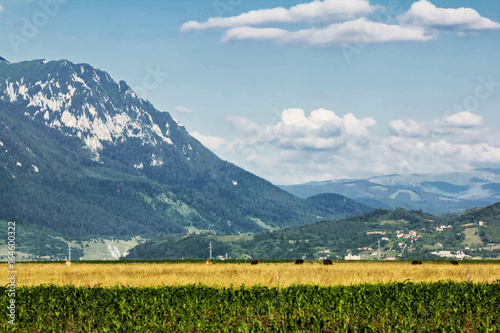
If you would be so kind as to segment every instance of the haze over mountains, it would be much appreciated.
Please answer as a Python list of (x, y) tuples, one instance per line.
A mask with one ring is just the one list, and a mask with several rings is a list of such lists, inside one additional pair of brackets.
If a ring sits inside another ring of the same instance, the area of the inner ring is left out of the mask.
[(316, 221), (325, 218), (337, 218), (371, 209), (353, 202), (356, 208), (350, 210), (351, 201), (341, 200), (344, 208), (328, 207), (289, 194), (269, 182), (219, 158), (190, 135), (183, 126), (166, 112), (161, 112), (148, 102), (138, 97), (124, 81), (116, 82), (105, 72), (86, 64), (74, 64), (65, 60), (57, 61), (36, 60), (16, 63), (0, 62), (0, 220), (16, 220), (21, 225), (32, 224), (71, 237), (90, 235), (124, 236), (137, 235), (151, 237), (162, 234), (210, 231), (224, 234), (253, 233)]
[(479, 206), (486, 206), (500, 201), (500, 169), (478, 169), (469, 171), (440, 174), (391, 175), (374, 177), (367, 179), (352, 179), (312, 182), (304, 184), (279, 186), (291, 193), (304, 198), (323, 193), (338, 193), (375, 208), (390, 208), (403, 207), (409, 209), (420, 209), (433, 214), (441, 214), (459, 211)]

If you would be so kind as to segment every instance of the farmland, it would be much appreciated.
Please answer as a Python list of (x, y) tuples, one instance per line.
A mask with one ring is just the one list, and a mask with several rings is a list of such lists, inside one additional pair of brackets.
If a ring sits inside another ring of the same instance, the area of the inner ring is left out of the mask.
[(277, 286), (277, 275), (280, 270), (280, 286), (284, 287), (294, 285), (310, 284), (322, 286), (359, 284), (364, 283), (381, 283), (410, 281), (415, 282), (434, 282), (442, 280), (467, 281), (478, 282), (490, 283), (500, 279), (500, 265), (476, 262), (454, 266), (448, 262), (436, 263), (430, 261), (418, 266), (412, 266), (410, 262), (379, 262), (375, 261), (357, 262), (336, 261), (332, 267), (324, 266), (317, 261), (310, 261), (303, 265), (295, 265), (291, 262), (285, 263), (268, 263), (252, 266), (247, 263), (229, 263), (215, 262), (213, 266), (207, 266), (202, 262), (196, 263), (172, 263), (168, 262), (162, 263), (155, 262), (149, 263), (125, 262), (99, 263), (91, 264), (75, 262), (71, 268), (65, 267), (64, 263), (18, 263), (19, 278), (18, 285), (29, 286), (52, 283), (58, 285), (93, 286), (97, 285), (114, 286), (148, 287), (166, 285), (179, 285), (200, 284), (213, 287), (248, 286), (258, 285), (272, 287)]
[[(15, 332), (216, 332), (366, 332), (412, 331), (475, 332), (496, 331), (500, 326), (500, 283), (486, 284), (477, 284), (462, 282), (437, 282), (429, 284), (417, 283), (364, 284), (351, 286), (322, 287), (307, 285), (277, 289), (259, 286), (234, 288), (213, 288), (195, 285), (136, 288), (103, 288), (99, 287), (51, 286), (23, 287), (17, 290), (18, 314), (18, 325)], [(14, 330), (3, 320), (0, 324), (0, 330), (8, 333)], [(0, 287), (0, 298), (5, 305), (6, 298), (5, 287)], [(0, 316), (6, 318), (6, 307), (2, 306)]]
[[(409, 262), (336, 262), (331, 266), (325, 266), (316, 261), (298, 265), (288, 262), (262, 262), (253, 266), (246, 262), (215, 262), (209, 267), (202, 261), (187, 263), (180, 261), (150, 262), (100, 262), (74, 263), (70, 268), (61, 263), (17, 263), (18, 276), (16, 294), (17, 325), (15, 329), (4, 321), (0, 321), (0, 331), (5, 332), (279, 332), (323, 332), (436, 331), (468, 331), (472, 332), (495, 331), (500, 327), (500, 265), (496, 262), (461, 262), (458, 266), (445, 262), (425, 262), (421, 265), (413, 265)], [(8, 301), (6, 287), (0, 287), (0, 305)], [(7, 317), (7, 307), (1, 306), (0, 316)]]

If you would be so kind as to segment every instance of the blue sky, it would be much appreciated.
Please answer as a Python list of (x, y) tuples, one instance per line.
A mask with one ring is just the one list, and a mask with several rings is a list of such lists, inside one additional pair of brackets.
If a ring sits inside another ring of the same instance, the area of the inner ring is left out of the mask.
[[(283, 1), (226, 0), (204, 1), (152, 1), (0, 0), (0, 55), (12, 62), (34, 59), (67, 59), (76, 63), (85, 62), (106, 71), (116, 80), (125, 80), (142, 96), (148, 99), (160, 110), (169, 112), (196, 137), (220, 156), (275, 183), (286, 184), (316, 180), (363, 177), (394, 173), (432, 173), (500, 165), (500, 139), (497, 129), (500, 124), (500, 69), (498, 62), (500, 51), (500, 2), (471, 0), (433, 1), (371, 1), (363, 0)], [(156, 73), (156, 80), (151, 81), (151, 73)]]

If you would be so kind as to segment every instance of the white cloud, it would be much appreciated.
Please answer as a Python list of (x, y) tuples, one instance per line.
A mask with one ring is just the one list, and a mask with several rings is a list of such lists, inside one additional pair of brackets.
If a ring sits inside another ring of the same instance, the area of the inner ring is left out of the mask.
[(495, 29), (500, 29), (500, 24), (489, 19), (482, 17), (478, 12), (471, 8), (438, 8), (429, 1), (427, 0), (420, 0), (420, 1), (413, 3), (409, 11), (399, 16), (398, 20), (401, 24), (437, 28), (452, 28), (462, 30), (472, 30)]
[(353, 114), (350, 113), (344, 116), (344, 125), (346, 134), (355, 137), (361, 137), (368, 136), (369, 132), (368, 129), (376, 125), (376, 121), (372, 118), (357, 119)]
[(176, 106), (175, 109), (175, 111), (186, 113), (190, 113), (194, 111), (193, 110), (182, 106)]
[(222, 41), (250, 39), (274, 41), (280, 43), (297, 43), (315, 46), (319, 46), (338, 45), (344, 43), (362, 43), (366, 44), (377, 43), (403, 41), (427, 41), (434, 37), (426, 35), (425, 29), (421, 27), (391, 25), (370, 21), (365, 18), (361, 18), (354, 20), (341, 23), (336, 23), (322, 29), (312, 28), (296, 31), (289, 31), (284, 29), (272, 28), (236, 27), (227, 31)]
[(257, 124), (246, 118), (242, 117), (231, 116), (227, 116), (226, 121), (229, 125), (239, 130), (244, 133), (251, 133), (258, 130), (260, 128)]
[(418, 137), (427, 136), (431, 134), (436, 135), (455, 134), (459, 133), (461, 135), (472, 132), (466, 130), (470, 128), (482, 125), (483, 121), (482, 117), (480, 115), (467, 111), (457, 112), (439, 119), (435, 119), (428, 122), (422, 122), (420, 123), (413, 120), (409, 120), (405, 122), (401, 120), (398, 120), (390, 122), (389, 128), (392, 135), (404, 137)]
[(204, 145), (211, 150), (216, 151), (221, 151), (222, 148), (226, 145), (226, 141), (223, 139), (218, 137), (212, 136), (207, 136), (203, 135), (198, 132), (191, 132), (190, 135), (199, 141)]
[(427, 135), (428, 131), (425, 126), (413, 120), (411, 120), (404, 122), (401, 120), (391, 121), (389, 126), (391, 133), (397, 136), (420, 136)]
[[(278, 43), (294, 43), (311, 46), (317, 46), (344, 45), (350, 43), (365, 44), (410, 41), (428, 41), (437, 38), (442, 30), (455, 30), (460, 35), (486, 29), (500, 29), (500, 24), (482, 16), (472, 8), (438, 8), (427, 0), (422, 0), (413, 3), (410, 9), (396, 18), (397, 24), (389, 24), (368, 20), (367, 14), (385, 7), (378, 5), (372, 5), (366, 0), (315, 0), (315, 1), (298, 5), (287, 9), (280, 7), (256, 10), (231, 17), (213, 17), (202, 23), (193, 21), (188, 22), (182, 25), (181, 30), (198, 30), (218, 27), (227, 29), (222, 40), (226, 41), (237, 40), (248, 40), (271, 41)], [(274, 26), (260, 27), (253, 27), (257, 25), (288, 22), (313, 22), (318, 21), (330, 22), (337, 21), (326, 27), (313, 26), (302, 30), (285, 29)]]
[(470, 144), (455, 144), (442, 140), (442, 141), (430, 143), (427, 147), (432, 155), (448, 158), (456, 164), (458, 160), (462, 164), (466, 164), (470, 165), (474, 162), (487, 162), (500, 163), (500, 147), (495, 147), (486, 143)]
[(451, 126), (456, 127), (472, 127), (482, 125), (483, 121), (482, 117), (469, 111), (463, 111), (458, 113), (452, 114), (445, 118), (445, 123)]
[(279, 121), (274, 124), (260, 125), (246, 118), (238, 117), (229, 117), (226, 122), (232, 127), (238, 130), (239, 136), (231, 140), (213, 137), (205, 137), (198, 133), (192, 134), (217, 153), (247, 169), (275, 183), (282, 184), (301, 183), (316, 180), (360, 177), (397, 173), (420, 173), (449, 172), (474, 168), (479, 165), (491, 164), (496, 165), (500, 163), (500, 134), (495, 129), (484, 127), (482, 116), (468, 111), (464, 111), (423, 122), (395, 120), (389, 123), (390, 135), (386, 136), (373, 134), (371, 130), (376, 123), (373, 118), (359, 118), (352, 114), (339, 115), (332, 111), (318, 108), (307, 115), (302, 108), (290, 108), (282, 111)]
[(367, 0), (328, 0), (320, 1), (316, 0), (312, 2), (297, 5), (288, 9), (282, 7), (278, 7), (269, 9), (261, 9), (248, 12), (237, 16), (221, 18), (222, 17), (213, 17), (202, 23), (191, 21), (183, 24), (181, 28), (182, 31), (203, 29), (220, 27), (225, 28), (241, 26), (257, 25), (275, 22), (291, 22), (312, 21), (332, 19), (351, 19), (357, 16), (367, 14), (382, 6), (371, 6)]
[(373, 137), (370, 146), (353, 148), (346, 146), (334, 154), (328, 151), (306, 150), (283, 150), (278, 154), (267, 156), (259, 154), (244, 162), (244, 167), (277, 184), (291, 184), (330, 179), (353, 178), (363, 178), (376, 175), (449, 172), (471, 169), (481, 163), (491, 163), (497, 166), (500, 162), (500, 147), (484, 143), (472, 144), (457, 144), (444, 141), (424, 143), (413, 138)]
[(332, 150), (338, 149), (349, 142), (352, 144), (362, 144), (364, 139), (369, 135), (369, 129), (375, 125), (375, 120), (371, 118), (358, 119), (353, 114), (347, 114), (342, 117), (337, 116), (334, 112), (322, 108), (312, 111), (310, 115), (306, 116), (303, 109), (293, 108), (289, 108), (282, 112), (280, 121), (274, 125), (270, 125), (260, 126), (247, 119), (238, 117), (230, 117), (228, 122), (244, 135), (231, 143), (232, 150), (242, 150), (256, 145), (269, 144), (284, 149), (293, 149)]
[(2, 5), (0, 5), (0, 13), (4, 11), (4, 9)]

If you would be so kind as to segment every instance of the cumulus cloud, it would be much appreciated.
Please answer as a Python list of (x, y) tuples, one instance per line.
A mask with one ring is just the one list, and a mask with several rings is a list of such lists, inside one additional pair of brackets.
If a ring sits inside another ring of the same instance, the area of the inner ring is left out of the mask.
[(481, 116), (476, 114), (469, 111), (463, 111), (458, 113), (452, 114), (448, 116), (444, 119), (444, 123), (454, 127), (472, 127), (481, 125), (484, 122)]
[(280, 43), (297, 43), (315, 46), (338, 45), (352, 42), (369, 44), (376, 43), (403, 41), (427, 41), (434, 37), (426, 35), (425, 29), (421, 27), (390, 25), (383, 23), (369, 21), (365, 18), (360, 18), (355, 20), (339, 23), (332, 24), (325, 28), (312, 28), (296, 31), (274, 28), (239, 27), (228, 30), (222, 40), (224, 41), (249, 39), (274, 41)]
[(267, 23), (312, 21), (334, 19), (350, 19), (360, 15), (368, 14), (381, 6), (371, 6), (367, 0), (328, 0), (320, 1), (316, 0), (312, 2), (297, 5), (288, 9), (281, 7), (266, 9), (255, 10), (236, 16), (223, 18), (219, 17), (210, 18), (205, 22), (201, 22), (192, 21), (184, 23), (181, 28), (182, 31), (222, 27), (223, 28), (242, 26), (260, 25)]
[(384, 145), (390, 149), (399, 158), (398, 167), (394, 172), (399, 173), (432, 173), (436, 170), (445, 171), (454, 171), (472, 168), (479, 163), (500, 163), (500, 135), (490, 128), (483, 127), (483, 119), (480, 115), (467, 111), (463, 111), (425, 122), (417, 122), (413, 120), (404, 121), (400, 120), (393, 121), (389, 125), (391, 136), (384, 139)]
[(230, 117), (229, 122), (245, 136), (233, 141), (232, 146), (233, 150), (239, 150), (256, 145), (268, 144), (273, 145), (282, 149), (292, 149), (333, 150), (338, 149), (349, 142), (354, 143), (362, 143), (365, 138), (369, 135), (369, 129), (377, 123), (373, 118), (358, 119), (352, 114), (346, 114), (341, 118), (332, 111), (324, 109), (318, 109), (311, 112), (309, 116), (306, 115), (303, 109), (295, 108), (289, 108), (282, 111), (280, 121), (274, 125), (268, 125), (260, 126), (247, 119), (239, 117)]
[(401, 120), (391, 121), (389, 125), (389, 128), (392, 134), (398, 136), (420, 136), (427, 135), (428, 131), (425, 126), (413, 120), (408, 120), (410, 121), (405, 122)]
[[(278, 43), (294, 43), (317, 47), (321, 46), (340, 45), (347, 43), (360, 43), (365, 44), (408, 41), (423, 42), (438, 38), (442, 30), (456, 30), (458, 35), (462, 35), (468, 32), (487, 29), (500, 29), (500, 24), (482, 16), (472, 8), (438, 8), (427, 0), (421, 0), (412, 4), (409, 10), (395, 18), (396, 24), (372, 21), (367, 18), (368, 14), (385, 8), (379, 5), (372, 5), (366, 0), (318, 0), (298, 5), (287, 9), (280, 7), (256, 10), (231, 17), (213, 17), (204, 22), (191, 21), (182, 25), (181, 30), (198, 30), (212, 28), (227, 28), (222, 41), (241, 40), (249, 40), (270, 41)], [(330, 23), (327, 27), (320, 27), (314, 26), (300, 30), (286, 29), (274, 26), (258, 27), (254, 26), (265, 24), (304, 22), (313, 23), (319, 21)]]
[(399, 16), (398, 20), (401, 24), (437, 28), (450, 28), (462, 30), (473, 30), (496, 29), (500, 29), (500, 24), (489, 19), (481, 16), (478, 12), (471, 8), (438, 8), (429, 1), (427, 0), (420, 0), (420, 1), (413, 3), (409, 11)]
[(209, 136), (203, 135), (198, 132), (194, 131), (196, 132), (191, 132), (190, 135), (199, 141), (204, 145), (211, 150), (216, 151), (220, 151), (226, 144), (226, 140), (223, 140), (225, 139), (214, 136)]
[(494, 129), (486, 127), (481, 116), (469, 111), (464, 111), (422, 122), (411, 120), (396, 120), (389, 123), (389, 135), (381, 135), (373, 133), (372, 129), (377, 123), (372, 117), (360, 118), (353, 114), (342, 115), (323, 108), (312, 111), (308, 114), (301, 108), (289, 108), (282, 111), (276, 124), (261, 125), (242, 117), (228, 117), (227, 124), (238, 131), (238, 137), (231, 140), (225, 140), (221, 138), (204, 136), (198, 133), (191, 134), (207, 146), (243, 167), (275, 183), (284, 184), (300, 183), (316, 180), (360, 177), (397, 173), (401, 174), (420, 173), (449, 172), (474, 168), (479, 165), (500, 164), (500, 134)]
[(442, 141), (430, 143), (427, 147), (430, 153), (436, 156), (446, 158), (448, 159), (449, 163), (461, 164), (470, 166), (475, 162), (487, 162), (500, 163), (500, 147), (492, 146), (486, 143), (468, 144), (456, 144), (448, 142), (445, 140)]
[(389, 128), (392, 135), (405, 137), (420, 137), (432, 134), (445, 134), (449, 133), (454, 134), (458, 133), (462, 135), (467, 132), (471, 132), (466, 130), (483, 124), (483, 118), (479, 115), (469, 111), (461, 111), (463, 112), (454, 113), (445, 117), (427, 122), (417, 122), (413, 120), (404, 121), (402, 120), (390, 121)]

